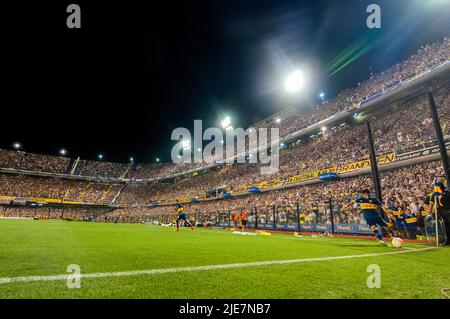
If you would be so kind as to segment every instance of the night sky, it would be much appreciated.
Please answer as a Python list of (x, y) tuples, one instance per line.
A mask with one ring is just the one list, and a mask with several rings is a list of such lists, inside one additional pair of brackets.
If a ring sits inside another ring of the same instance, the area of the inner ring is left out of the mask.
[[(450, 29), (450, 4), (444, 0), (395, 0), (285, 1), (281, 0), (163, 1), (128, 2), (63, 0), (57, 1), (27, 1), (14, 4), (2, 4), (1, 33), (1, 97), (0, 148), (10, 148), (15, 141), (21, 142), (25, 151), (54, 154), (63, 146), (69, 151), (69, 156), (95, 159), (98, 153), (104, 154), (106, 160), (125, 162), (132, 155), (137, 162), (154, 162), (156, 156), (168, 161), (173, 143), (169, 136), (175, 127), (192, 127), (194, 119), (204, 119), (204, 126), (218, 126), (219, 119), (225, 115), (232, 116), (234, 126), (246, 127), (252, 123), (278, 111), (292, 103), (300, 107), (319, 103), (318, 94), (322, 89), (330, 99), (342, 90), (368, 78), (371, 71), (380, 71), (409, 56), (422, 45), (442, 39)], [(286, 74), (297, 67), (307, 72), (308, 85), (300, 95), (287, 94), (282, 85)], [(360, 57), (334, 75), (329, 66), (336, 57), (353, 48), (365, 51)], [(366, 6), (371, 3), (380, 4), (382, 12), (382, 28), (369, 30), (366, 25)], [(81, 29), (67, 29), (66, 24), (66, 7), (71, 2), (81, 6)]]

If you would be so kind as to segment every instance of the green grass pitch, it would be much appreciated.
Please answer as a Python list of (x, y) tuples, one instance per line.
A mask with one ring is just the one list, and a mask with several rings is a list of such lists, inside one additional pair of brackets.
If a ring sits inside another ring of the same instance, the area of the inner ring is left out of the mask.
[[(0, 220), (0, 278), (67, 274), (66, 267), (70, 264), (80, 265), (82, 274), (186, 267), (311, 258), (372, 254), (399, 251), (393, 248), (379, 246), (375, 240), (332, 238), (299, 238), (286, 234), (273, 234), (269, 236), (241, 236), (222, 229), (196, 229), (193, 233), (184, 228), (177, 234), (173, 228), (138, 224), (113, 224), (55, 221)], [(65, 280), (0, 283), (0, 298), (302, 298), (444, 298), (441, 289), (450, 287), (450, 248), (435, 249), (400, 254), (282, 264), (264, 265), (224, 269), (198, 270), (180, 272), (96, 278), (81, 278), (81, 289), (68, 289)], [(366, 284), (368, 275), (367, 268), (371, 263), (381, 266), (381, 288), (369, 289)], [(417, 244), (406, 244), (404, 249), (421, 248), (426, 246)]]

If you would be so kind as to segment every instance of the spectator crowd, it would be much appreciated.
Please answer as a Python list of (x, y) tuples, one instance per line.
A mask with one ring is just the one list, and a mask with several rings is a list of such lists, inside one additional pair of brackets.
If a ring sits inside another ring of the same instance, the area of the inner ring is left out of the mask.
[[(165, 177), (198, 167), (200, 164), (175, 164), (171, 163), (149, 164), (115, 163), (102, 161), (76, 160), (67, 157), (43, 155), (0, 149), (0, 168), (93, 177), (113, 178), (109, 181), (77, 179), (62, 177), (46, 177), (25, 173), (0, 173), (0, 196), (48, 198), (94, 204), (116, 205), (117, 209), (101, 216), (105, 218), (139, 218), (156, 215), (169, 216), (174, 215), (174, 207), (161, 205), (173, 203), (176, 198), (200, 196), (206, 197), (207, 193), (216, 190), (237, 194), (242, 186), (273, 180), (285, 181), (288, 177), (315, 170), (354, 162), (368, 158), (366, 128), (362, 120), (356, 117), (351, 121), (340, 123), (292, 143), (280, 152), (280, 167), (277, 173), (270, 175), (260, 175), (261, 164), (223, 164), (197, 173), (174, 177), (167, 181), (137, 181)], [(274, 125), (280, 126), (281, 136), (300, 130), (338, 113), (358, 107), (365, 99), (388, 90), (438, 65), (450, 60), (450, 41), (446, 38), (441, 42), (425, 46), (409, 58), (359, 84), (354, 88), (343, 91), (333, 100), (324, 102)], [(189, 204), (189, 211), (209, 214), (214, 212), (256, 208), (262, 212), (271, 207), (276, 207), (283, 211), (291, 211), (299, 205), (305, 212), (305, 220), (315, 220), (326, 215), (325, 201), (331, 198), (351, 198), (358, 189), (372, 187), (370, 180), (366, 175), (332, 182), (312, 184), (294, 188), (220, 200), (213, 200)], [(377, 155), (394, 152), (398, 155), (436, 145), (433, 123), (429, 113), (427, 98), (419, 96), (385, 108), (371, 114), (370, 118)], [(413, 211), (417, 210), (424, 195), (434, 177), (443, 175), (436, 161), (384, 172), (382, 183), (386, 198)], [(445, 82), (435, 93), (435, 97), (443, 132), (446, 138), (450, 138), (449, 83)], [(358, 222), (362, 219), (350, 200), (340, 202), (336, 221)], [(57, 216), (60, 211), (51, 209), (48, 216)], [(155, 209), (150, 206), (156, 201), (160, 206)]]

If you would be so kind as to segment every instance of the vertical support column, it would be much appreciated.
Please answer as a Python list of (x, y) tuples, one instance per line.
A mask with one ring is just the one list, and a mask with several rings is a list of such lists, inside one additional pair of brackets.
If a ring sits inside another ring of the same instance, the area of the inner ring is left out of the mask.
[(371, 165), (371, 169), (373, 181), (375, 187), (376, 197), (381, 203), (382, 201), (382, 196), (380, 179), (376, 157), (375, 150), (373, 142), (372, 132), (370, 123), (368, 120), (367, 125), (368, 140), (370, 155)]
[(275, 205), (272, 206), (273, 214), (273, 228), (275, 231), (276, 227), (276, 216)]
[(333, 203), (331, 198), (330, 197), (329, 202), (330, 216), (331, 220), (331, 224), (332, 234), (334, 235), (335, 233), (334, 220)]
[(449, 176), (450, 178), (449, 160), (443, 136), (442, 130), (437, 111), (433, 95), (431, 91), (428, 91), (427, 93), (430, 110), (433, 120), (435, 131), (436, 136), (438, 143), (441, 157), (441, 161), (444, 169), (444, 171), (447, 181), (450, 181)]

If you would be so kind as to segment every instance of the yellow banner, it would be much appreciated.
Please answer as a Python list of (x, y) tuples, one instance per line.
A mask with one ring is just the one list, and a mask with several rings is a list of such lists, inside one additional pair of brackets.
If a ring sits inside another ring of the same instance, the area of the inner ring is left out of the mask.
[(285, 181), (278, 179), (277, 180), (267, 181), (262, 182), (248, 185), (242, 186), (239, 187), (237, 191), (240, 192), (244, 192), (248, 190), (248, 188), (253, 187), (258, 187), (259, 189), (270, 188), (282, 185)]
[[(347, 164), (338, 166), (334, 166), (323, 169), (306, 172), (290, 177), (285, 180), (275, 180), (262, 182), (238, 187), (233, 193), (238, 192), (245, 192), (251, 187), (258, 187), (259, 189), (270, 188), (278, 186), (285, 184), (287, 185), (310, 180), (318, 179), (320, 174), (330, 173), (334, 173), (341, 174), (356, 171), (366, 167), (370, 167), (370, 159), (364, 160)], [(377, 162), (379, 165), (383, 165), (391, 163), (396, 160), (396, 155), (393, 151), (392, 153), (385, 154), (377, 157)], [(183, 202), (187, 202), (191, 197), (186, 197), (182, 198), (178, 198), (178, 201)], [(196, 197), (199, 199), (204, 199), (204, 195)]]
[[(370, 159), (365, 160), (343, 165), (337, 167), (336, 173), (340, 174), (345, 173), (356, 171), (366, 167), (370, 167), (371, 163)], [(379, 165), (383, 165), (388, 164), (395, 161), (396, 157), (396, 153), (391, 153), (383, 155), (377, 157), (377, 162)]]
[(75, 205), (83, 204), (82, 202), (76, 201), (69, 201), (63, 200), (62, 203), (65, 204), (77, 204)]
[(60, 203), (64, 202), (60, 199), (42, 198), (30, 197), (29, 196), (28, 201), (32, 202), (41, 203)]
[(12, 201), (13, 201), (15, 197), (9, 196), (0, 196), (0, 203), (4, 204), (8, 204)]
[(299, 182), (304, 181), (310, 180), (318, 178), (320, 174), (329, 173), (331, 172), (335, 174), (337, 167), (335, 166), (324, 169), (312, 171), (303, 173), (295, 176), (289, 177), (286, 184), (291, 184)]
[[(339, 174), (346, 173), (359, 170), (366, 167), (370, 167), (370, 159), (366, 159), (361, 161), (343, 165), (330, 167), (325, 169), (306, 172), (298, 175), (292, 176), (288, 178), (286, 184), (291, 184), (309, 180), (318, 179), (320, 174), (329, 173), (335, 173)], [(377, 164), (382, 165), (388, 164), (395, 161), (396, 157), (396, 153), (391, 153), (383, 155), (377, 157)]]
[(39, 203), (54, 203), (61, 204), (59, 203), (66, 204), (83, 204), (83, 202), (70, 200), (66, 200), (49, 198), (41, 198), (32, 197), (28, 198), (29, 201)]
[(314, 179), (318, 178), (319, 172), (318, 170), (315, 171), (307, 172), (297, 175), (289, 177), (287, 181), (287, 184), (291, 184), (303, 181)]
[(54, 203), (75, 204), (83, 204), (82, 202), (76, 201), (69, 201), (65, 200), (48, 198), (30, 197), (20, 197), (6, 196), (0, 195), (0, 203), (6, 204), (5, 203), (9, 204), (12, 201), (18, 201), (15, 199), (20, 198), (24, 200), (22, 201), (25, 201), (45, 204), (48, 203)]

